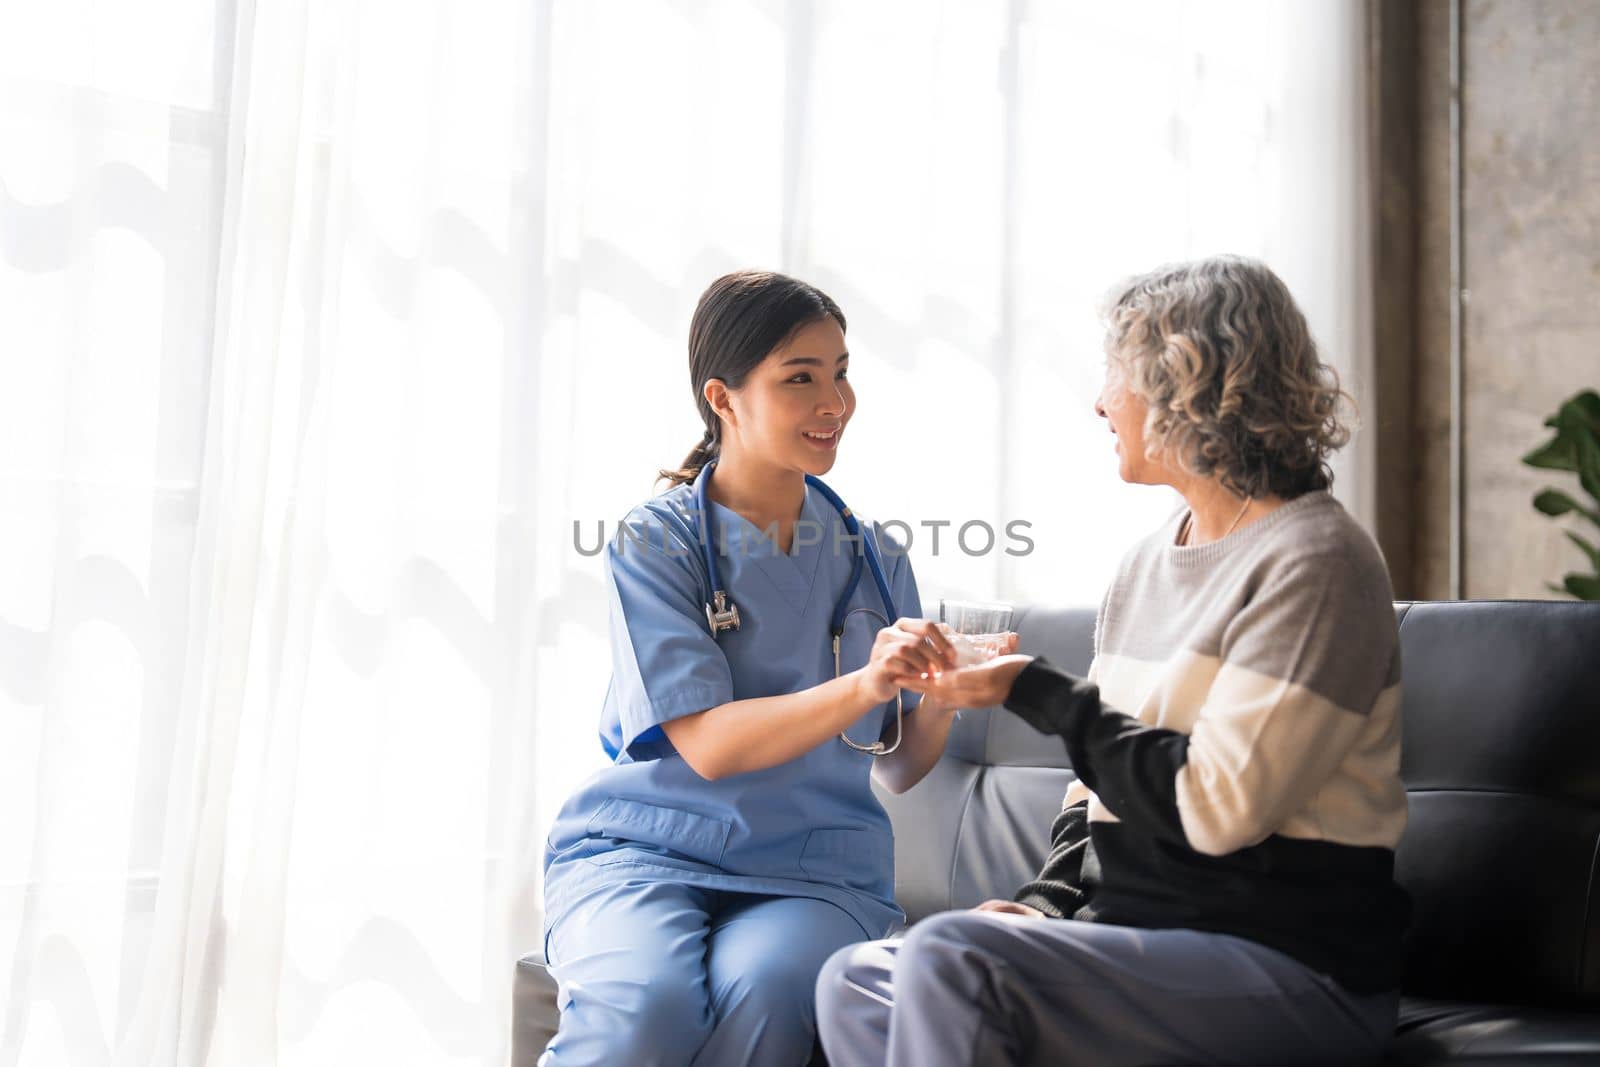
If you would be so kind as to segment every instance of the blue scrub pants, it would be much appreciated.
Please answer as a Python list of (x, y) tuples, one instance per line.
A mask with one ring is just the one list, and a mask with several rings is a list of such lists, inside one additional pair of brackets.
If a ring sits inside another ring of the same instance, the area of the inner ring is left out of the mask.
[(802, 1067), (811, 1059), (815, 1038), (814, 988), (822, 963), (841, 947), (862, 940), (863, 929), (847, 912), (832, 904), (811, 898), (760, 896), (710, 890), (688, 884), (639, 878), (600, 885), (558, 918), (545, 943), (550, 967), (559, 984), (560, 1029), (539, 1061), (541, 1067), (607, 1065), (678, 1067), (691, 1064)]
[(919, 921), (904, 938), (867, 942), (840, 951), (823, 967), (817, 986), (819, 1028), (831, 1067), (1039, 1064), (1100, 1067), (1159, 1064), (1375, 1064), (1396, 1023), (1398, 994), (1355, 995), (1280, 952), (1237, 937), (1186, 930), (1144, 930), (1103, 924), (955, 910)]

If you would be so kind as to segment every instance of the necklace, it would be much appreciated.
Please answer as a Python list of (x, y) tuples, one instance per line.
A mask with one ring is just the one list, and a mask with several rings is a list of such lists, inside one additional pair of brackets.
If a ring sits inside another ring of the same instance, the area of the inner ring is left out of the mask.
[[(1225, 538), (1234, 530), (1253, 501), (1253, 496), (1247, 496), (1235, 517), (1218, 540)], [(1185, 518), (1179, 542), (1180, 546), (1188, 546), (1192, 530), (1192, 510)]]

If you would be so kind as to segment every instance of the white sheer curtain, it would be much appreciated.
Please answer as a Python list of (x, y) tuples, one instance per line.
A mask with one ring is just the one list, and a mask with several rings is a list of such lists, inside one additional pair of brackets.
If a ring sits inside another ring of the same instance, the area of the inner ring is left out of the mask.
[[(608, 670), (599, 564), (575, 546), (652, 490), (653, 470), (678, 461), (697, 436), (682, 343), (695, 296), (714, 274), (740, 265), (774, 266), (818, 282), (846, 308), (861, 410), (832, 482), (867, 514), (906, 521), (925, 590), (1091, 604), (1121, 549), (1172, 504), (1163, 492), (1123, 488), (1091, 406), (1101, 366), (1094, 301), (1117, 276), (1169, 259), (1225, 249), (1263, 255), (1285, 275), (1359, 398), (1367, 377), (1362, 8), (1359, 0), (1301, 3), (648, 2), (375, 0), (174, 0), (116, 4), (65, 1), (0, 8), (0, 1038), (0, 1064), (486, 1064), (504, 1059), (512, 962), (537, 941), (540, 845), (554, 806), (599, 760), (593, 729)], [(1370, 459), (1356, 447), (1341, 489), (1365, 516)], [(954, 537), (971, 520), (1001, 531), (994, 551), (969, 556)], [(1010, 521), (1027, 521), (1032, 553), (1006, 556)]]

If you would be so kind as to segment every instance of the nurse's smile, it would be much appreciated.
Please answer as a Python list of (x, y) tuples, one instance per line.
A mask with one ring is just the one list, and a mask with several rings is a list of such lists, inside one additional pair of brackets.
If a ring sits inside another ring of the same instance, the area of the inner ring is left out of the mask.
[(842, 427), (836, 427), (830, 430), (803, 431), (802, 435), (809, 444), (820, 451), (831, 451), (836, 448), (839, 438), (842, 434)]

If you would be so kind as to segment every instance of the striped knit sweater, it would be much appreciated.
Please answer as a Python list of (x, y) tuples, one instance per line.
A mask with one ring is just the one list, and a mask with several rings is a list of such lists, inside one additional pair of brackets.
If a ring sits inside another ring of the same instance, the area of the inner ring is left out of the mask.
[(1016, 896), (1049, 915), (1148, 928), (1188, 928), (1236, 935), (1276, 948), (1360, 994), (1396, 988), (1409, 901), (1393, 880), (1394, 851), (1406, 822), (1406, 798), (1400, 778), (1400, 658), (1391, 587), (1377, 546), (1328, 493), (1305, 494), (1220, 541), (1188, 548), (1175, 545), (1183, 509), (1127, 555), (1109, 589), (1096, 622), (1095, 657), (1085, 681), (1036, 660), (1019, 674), (1006, 706), (1041, 728), (1062, 735), (1077, 775), (1053, 828), (1053, 848), (1042, 872)]

